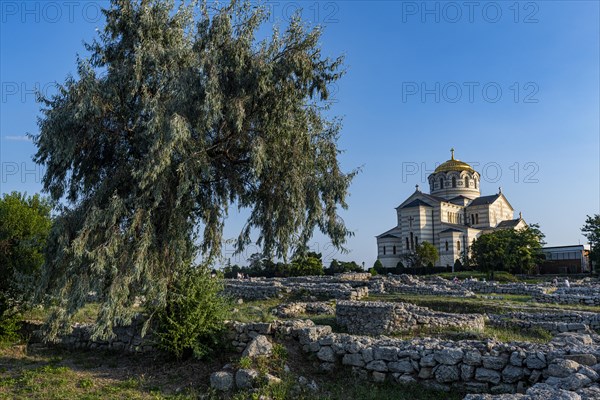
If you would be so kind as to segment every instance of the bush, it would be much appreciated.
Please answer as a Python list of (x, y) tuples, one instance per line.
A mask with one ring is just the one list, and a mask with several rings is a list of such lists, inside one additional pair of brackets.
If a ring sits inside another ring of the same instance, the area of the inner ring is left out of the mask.
[(211, 277), (211, 271), (206, 267), (200, 266), (181, 273), (177, 278), (173, 288), (169, 291), (165, 309), (156, 310), (157, 322), (155, 333), (159, 340), (158, 346), (180, 358), (191, 354), (197, 358), (202, 358), (211, 352), (214, 347), (220, 343), (219, 337), (224, 328), (224, 322), (227, 318), (231, 307), (229, 301), (219, 293), (223, 290), (222, 280), (217, 277)]
[(20, 312), (25, 310), (30, 302), (42, 266), (44, 262), (44, 252), (51, 225), (50, 211), (51, 207), (49, 202), (38, 195), (28, 197), (24, 194), (14, 192), (10, 194), (4, 194), (0, 202), (0, 341), (14, 341), (18, 335), (20, 316)]

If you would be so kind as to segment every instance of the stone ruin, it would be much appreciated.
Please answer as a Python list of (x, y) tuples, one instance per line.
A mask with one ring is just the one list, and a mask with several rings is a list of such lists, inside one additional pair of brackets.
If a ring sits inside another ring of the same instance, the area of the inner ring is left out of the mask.
[(354, 301), (338, 301), (336, 305), (336, 323), (345, 328), (352, 334), (375, 335), (389, 334), (415, 331), (423, 328), (431, 330), (454, 328), (458, 330), (483, 331), (485, 322), (484, 316), (477, 314), (460, 314), (436, 312), (424, 307), (420, 307), (409, 303), (405, 303)]
[[(326, 373), (341, 368), (346, 368), (358, 378), (378, 382), (387, 381), (408, 384), (417, 382), (433, 388), (447, 391), (455, 387), (474, 393), (504, 393), (503, 398), (483, 395), (467, 396), (469, 400), (518, 400), (534, 400), (521, 392), (534, 393), (542, 388), (548, 396), (543, 399), (572, 399), (585, 400), (598, 399), (600, 364), (600, 336), (595, 334), (561, 333), (547, 344), (517, 343), (503, 343), (490, 340), (466, 340), (456, 341), (427, 338), (404, 340), (383, 337), (360, 336), (342, 333), (333, 333), (330, 326), (318, 326), (308, 320), (288, 320), (269, 323), (232, 323), (229, 338), (240, 353), (259, 335), (270, 337), (283, 337), (298, 340), (305, 352), (313, 354), (320, 363), (320, 369)], [(572, 397), (555, 397), (566, 394)]]
[(272, 298), (280, 298), (286, 295), (301, 295), (331, 299), (339, 299), (358, 300), (368, 296), (369, 292), (366, 281), (371, 274), (354, 274), (340, 274), (333, 276), (321, 276), (277, 278), (227, 279), (225, 285), (225, 293), (232, 297), (247, 300), (262, 300)]

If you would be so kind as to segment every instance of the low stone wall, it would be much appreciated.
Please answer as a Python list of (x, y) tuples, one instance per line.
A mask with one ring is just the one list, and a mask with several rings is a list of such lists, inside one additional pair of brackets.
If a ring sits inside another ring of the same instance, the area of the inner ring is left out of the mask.
[(281, 304), (274, 309), (273, 314), (281, 318), (296, 318), (302, 315), (335, 315), (335, 307), (325, 302), (293, 302), (289, 303)]
[(477, 293), (488, 294), (492, 293), (501, 294), (526, 295), (534, 296), (547, 293), (546, 292), (551, 286), (544, 286), (536, 284), (516, 283), (499, 284), (495, 282), (471, 281), (462, 281), (458, 284), (471, 291)]
[(428, 329), (449, 328), (455, 328), (463, 330), (484, 330), (484, 316), (476, 314), (456, 314), (436, 312), (426, 308), (407, 303), (338, 301), (336, 305), (336, 322), (347, 329), (349, 333), (358, 334), (377, 335), (411, 331), (424, 327)]
[(593, 286), (589, 286), (571, 287), (570, 288), (562, 287), (550, 294), (539, 294), (534, 296), (534, 300), (538, 302), (545, 303), (570, 304), (600, 305), (600, 288), (597, 284)]
[(500, 315), (488, 314), (489, 324), (494, 326), (507, 327), (515, 327), (523, 329), (529, 329), (537, 327), (547, 330), (554, 334), (564, 332), (587, 332), (600, 329), (600, 314), (592, 312), (574, 311), (553, 311), (549, 312), (530, 313), (526, 312), (512, 312)]
[(245, 280), (226, 280), (224, 293), (232, 297), (248, 300), (258, 300), (281, 297), (286, 294), (304, 294), (310, 296), (332, 299), (341, 299), (358, 300), (367, 296), (369, 292), (363, 281), (351, 281), (341, 280), (335, 277), (308, 277), (286, 278), (268, 278)]
[(474, 297), (475, 293), (458, 285), (452, 283), (442, 278), (437, 279), (421, 280), (412, 276), (403, 274), (403, 275), (378, 276), (368, 282), (370, 293), (385, 294), (400, 293), (416, 295), (431, 295), (460, 297)]
[[(152, 335), (141, 336), (142, 326), (141, 319), (136, 319), (131, 325), (123, 327), (115, 327), (113, 330), (115, 337), (108, 340), (96, 340), (91, 338), (93, 324), (84, 324), (78, 323), (73, 325), (70, 333), (60, 337), (55, 344), (61, 347), (70, 349), (111, 350), (135, 353), (144, 352), (151, 352), (156, 350), (156, 346), (155, 341)], [(22, 328), (26, 336), (30, 338), (29, 343), (38, 343), (42, 342), (40, 331), (43, 324), (39, 321), (25, 321)]]
[(320, 367), (324, 372), (331, 371), (342, 365), (348, 366), (356, 376), (378, 382), (389, 381), (401, 383), (419, 382), (438, 389), (449, 390), (453, 387), (461, 388), (476, 393), (514, 393), (538, 382), (546, 382), (567, 390), (577, 390), (597, 382), (600, 369), (600, 335), (561, 333), (550, 344), (510, 343), (501, 343), (490, 340), (482, 341), (448, 341), (431, 338), (404, 340), (332, 333), (330, 326), (316, 326), (310, 321), (296, 320), (257, 324), (233, 323), (230, 338), (240, 353), (251, 339), (259, 335), (281, 335), (297, 339), (305, 352), (313, 353), (321, 363)]

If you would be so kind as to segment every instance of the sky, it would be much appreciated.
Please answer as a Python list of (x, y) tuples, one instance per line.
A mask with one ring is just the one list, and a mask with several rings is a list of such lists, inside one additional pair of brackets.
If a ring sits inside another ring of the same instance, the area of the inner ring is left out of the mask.
[[(343, 117), (343, 127), (338, 144), (342, 150), (340, 161), (345, 171), (362, 168), (350, 187), (349, 208), (340, 214), (354, 235), (347, 241), (347, 254), (335, 249), (326, 238), (316, 232), (309, 248), (322, 254), (326, 264), (333, 258), (372, 265), (377, 256), (375, 236), (396, 225), (395, 208), (419, 186), (428, 192), (427, 176), (438, 164), (450, 158), (450, 148), (456, 148), (456, 158), (470, 163), (481, 175), (481, 195), (498, 193), (499, 186), (514, 208), (528, 223), (539, 223), (549, 246), (586, 243), (580, 231), (587, 215), (600, 213), (600, 10), (598, 1), (298, 1), (267, 2), (273, 23), (284, 25), (293, 12), (300, 9), (307, 24), (321, 24), (324, 28), (321, 44), (325, 56), (345, 55), (346, 75), (332, 88), (332, 114)], [(41, 192), (44, 169), (31, 160), (36, 148), (26, 135), (38, 133), (39, 104), (34, 100), (36, 88), (47, 94), (55, 93), (55, 82), (63, 82), (69, 73), (75, 75), (77, 56), (86, 57), (83, 41), (91, 41), (105, 25), (100, 9), (109, 3), (102, 1), (5, 1), (0, 2), (0, 155), (1, 163), (0, 192), (25, 191), (29, 194)], [(244, 224), (246, 214), (232, 211), (226, 224), (225, 237), (234, 238)], [(234, 263), (243, 263), (256, 249), (234, 256), (226, 243), (223, 255)]]

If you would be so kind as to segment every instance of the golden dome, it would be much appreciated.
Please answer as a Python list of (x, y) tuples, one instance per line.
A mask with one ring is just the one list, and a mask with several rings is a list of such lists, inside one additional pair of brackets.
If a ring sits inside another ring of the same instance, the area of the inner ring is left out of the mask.
[(452, 147), (451, 152), (451, 159), (441, 164), (435, 169), (434, 173), (453, 171), (466, 171), (475, 172), (473, 168), (468, 164), (454, 158), (454, 150)]

